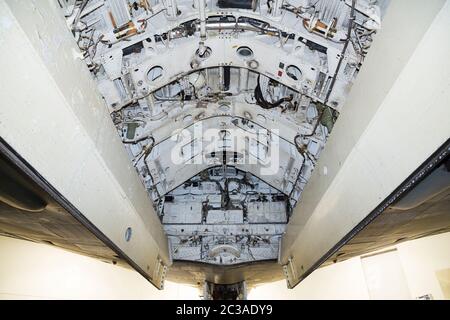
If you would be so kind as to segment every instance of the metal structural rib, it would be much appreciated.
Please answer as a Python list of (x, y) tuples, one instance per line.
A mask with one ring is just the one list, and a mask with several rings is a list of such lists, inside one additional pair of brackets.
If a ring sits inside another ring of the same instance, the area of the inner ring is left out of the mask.
[(280, 248), (279, 243), (290, 217), (313, 170), (357, 73), (372, 42), (372, 37), (379, 28), (385, 2), (346, 1), (217, 1), (91, 1), (62, 3), (62, 11), (111, 115), (112, 120), (145, 187), (169, 239), (171, 256), (174, 261), (189, 261), (223, 266), (277, 259)]

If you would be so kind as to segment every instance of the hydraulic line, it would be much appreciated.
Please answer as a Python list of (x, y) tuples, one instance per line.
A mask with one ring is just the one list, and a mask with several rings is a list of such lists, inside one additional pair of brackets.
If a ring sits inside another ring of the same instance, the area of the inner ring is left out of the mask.
[[(324, 105), (326, 105), (330, 96), (334, 86), (337, 79), (337, 76), (339, 72), (349, 43), (351, 39), (351, 33), (353, 26), (355, 18), (355, 10), (356, 0), (352, 0), (352, 4), (349, 21), (347, 33), (347, 38), (344, 44), (336, 70), (332, 79), (332, 81), (328, 90), (324, 101)], [(304, 135), (304, 137), (309, 137), (314, 135), (316, 131), (318, 126), (321, 122), (325, 112), (325, 108), (322, 109), (315, 125), (315, 126), (310, 134)]]

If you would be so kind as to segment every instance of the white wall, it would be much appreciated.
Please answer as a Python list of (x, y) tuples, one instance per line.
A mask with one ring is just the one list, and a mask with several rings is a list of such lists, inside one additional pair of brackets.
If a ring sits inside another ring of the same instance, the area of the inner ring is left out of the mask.
[(437, 273), (446, 273), (446, 282), (450, 283), (450, 233), (444, 234), (425, 238), (401, 244), (398, 247), (402, 264), (412, 297), (417, 297), (429, 293), (431, 293), (435, 299), (450, 299), (450, 295), (443, 296), (443, 289), (437, 278)]
[(287, 289), (286, 281), (279, 281), (269, 284), (261, 285), (250, 291), (248, 295), (248, 299), (338, 299), (369, 299), (368, 292), (365, 283), (364, 275), (361, 267), (359, 259), (351, 259), (340, 263), (320, 269), (314, 272), (302, 282), (293, 289)]
[[(356, 257), (340, 263), (318, 269), (292, 290), (287, 290), (285, 280), (259, 286), (249, 292), (248, 299), (368, 299), (373, 298), (392, 299), (409, 298), (413, 299), (430, 293), (434, 299), (450, 299), (449, 293), (450, 275), (450, 232), (438, 235), (409, 241), (383, 251), (377, 255), (373, 255), (362, 257)], [(395, 281), (391, 278), (395, 277)]]
[[(284, 281), (261, 285), (249, 292), (248, 299), (368, 299), (372, 297), (393, 298), (409, 297), (413, 299), (430, 293), (434, 299), (450, 299), (448, 288), (450, 281), (450, 232), (439, 235), (420, 239), (403, 243), (384, 253), (362, 257), (358, 257), (317, 270), (294, 289), (288, 290)], [(136, 272), (46, 245), (8, 238), (0, 236), (0, 299), (178, 299), (198, 299), (199, 290), (167, 281), (165, 290), (159, 291), (146, 281)], [(391, 281), (388, 277), (397, 276), (402, 271), (403, 281)], [(391, 268), (395, 269), (396, 273), (390, 273)]]
[(133, 270), (127, 269), (47, 245), (34, 243), (0, 236), (0, 299), (198, 299), (198, 289), (166, 281), (165, 290), (159, 291), (139, 274)]

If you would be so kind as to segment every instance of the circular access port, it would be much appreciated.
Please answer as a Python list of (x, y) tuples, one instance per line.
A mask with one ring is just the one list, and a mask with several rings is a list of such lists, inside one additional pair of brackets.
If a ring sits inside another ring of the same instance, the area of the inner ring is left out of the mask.
[(264, 115), (260, 114), (258, 114), (257, 117), (256, 117), (259, 122), (264, 123), (266, 122), (266, 117)]
[(191, 114), (187, 114), (189, 115), (185, 115), (183, 118), (183, 122), (185, 123), (188, 123), (192, 121), (193, 117)]
[(302, 75), (301, 70), (297, 67), (293, 65), (291, 65), (286, 68), (286, 74), (292, 79), (297, 81), (300, 80), (300, 79)]
[(219, 105), (218, 110), (221, 112), (225, 112), (225, 113), (230, 111), (230, 109), (229, 105), (224, 104), (220, 104), (222, 105)]
[(253, 52), (250, 48), (245, 46), (242, 46), (238, 48), (237, 51), (236, 51), (239, 56), (244, 59), (249, 59), (253, 57)]
[(210, 47), (205, 47), (197, 49), (196, 54), (196, 56), (202, 60), (209, 58), (211, 56), (212, 50)]
[(152, 82), (156, 81), (162, 77), (163, 73), (163, 68), (160, 66), (154, 66), (149, 70), (147, 74), (147, 78)]
[(253, 59), (248, 61), (247, 60), (247, 64), (249, 68), (253, 69), (257, 69), (259, 67), (259, 63), (255, 60)]

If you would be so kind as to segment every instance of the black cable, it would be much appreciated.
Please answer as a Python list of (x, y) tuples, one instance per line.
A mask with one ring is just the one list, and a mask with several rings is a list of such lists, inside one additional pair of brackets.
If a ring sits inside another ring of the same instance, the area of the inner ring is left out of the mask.
[(285, 102), (289, 102), (293, 100), (293, 96), (291, 95), (287, 97), (284, 97), (277, 101), (273, 103), (271, 103), (265, 100), (261, 90), (260, 83), (260, 75), (258, 75), (257, 84), (255, 88), (254, 94), (255, 98), (256, 101), (259, 106), (265, 109), (272, 109), (278, 107), (283, 103)]

